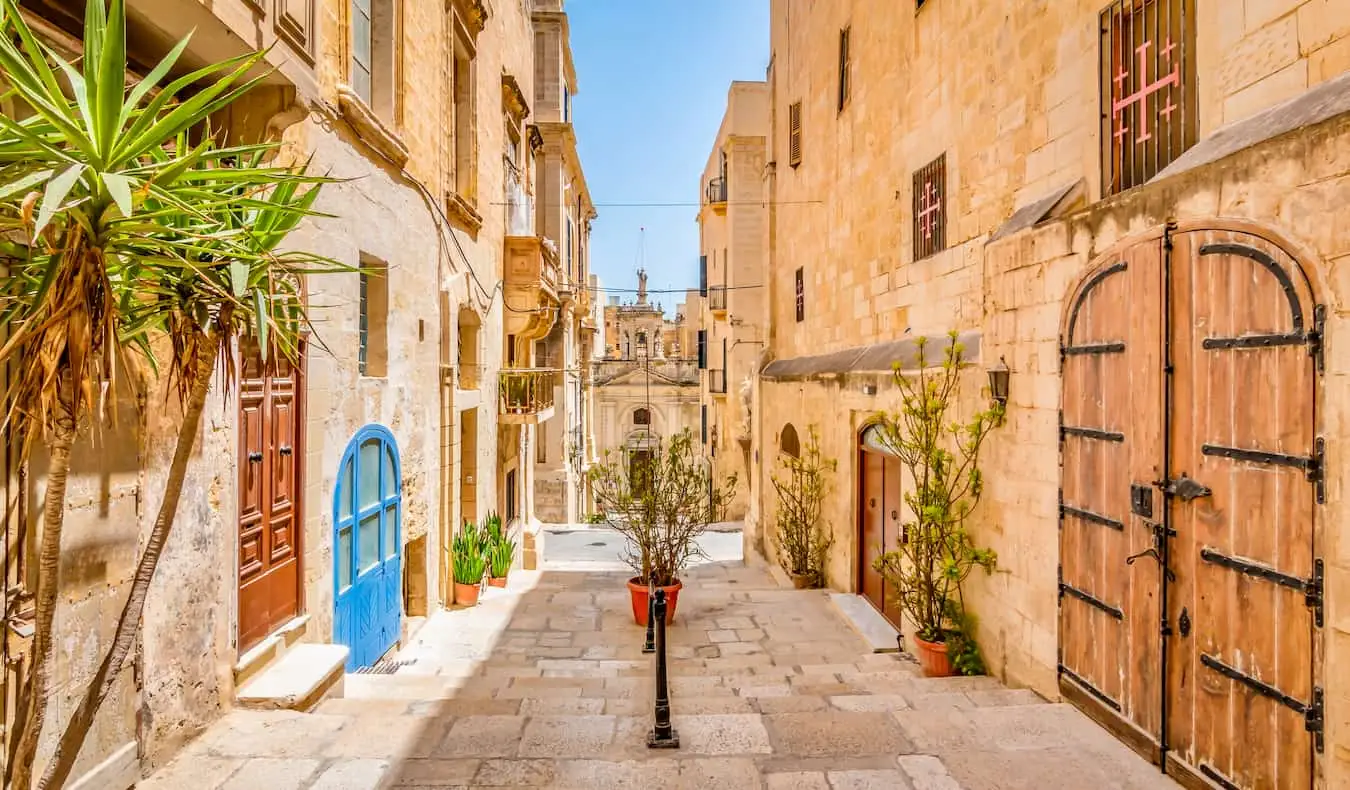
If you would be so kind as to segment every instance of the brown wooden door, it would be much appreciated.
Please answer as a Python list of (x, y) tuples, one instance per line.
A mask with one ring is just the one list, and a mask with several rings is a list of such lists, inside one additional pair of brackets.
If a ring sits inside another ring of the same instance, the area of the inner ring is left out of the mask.
[(1321, 575), (1313, 534), (1322, 465), (1314, 412), (1321, 311), (1297, 263), (1274, 245), (1249, 233), (1192, 230), (1148, 239), (1101, 265), (1070, 298), (1063, 336), (1060, 685), (1066, 696), (1191, 787), (1311, 789), (1316, 754), (1320, 749), (1321, 693), (1314, 684), (1314, 659), (1320, 618)]
[(1174, 235), (1172, 308), (1174, 383), (1171, 428), (1171, 476), (1195, 480), (1194, 497), (1171, 496), (1172, 565), (1177, 577), (1167, 600), (1173, 632), (1168, 654), (1170, 758), (1225, 787), (1299, 790), (1312, 787), (1314, 744), (1307, 713), (1315, 704), (1313, 664), (1317, 611), (1309, 606), (1310, 582), (1317, 576), (1313, 531), (1318, 485), (1308, 479), (1322, 468), (1314, 430), (1315, 358), (1306, 339), (1316, 323), (1313, 297), (1296, 263), (1276, 246), (1248, 234), (1207, 230)]
[[(1111, 260), (1087, 279), (1071, 302), (1063, 343), (1062, 473), (1060, 602), (1061, 684), (1068, 697), (1091, 701), (1103, 716), (1117, 715), (1146, 733), (1135, 746), (1154, 749), (1161, 728), (1160, 645), (1160, 561), (1153, 555), (1130, 558), (1154, 547), (1155, 526), (1163, 517), (1151, 483), (1162, 476), (1162, 239), (1154, 238)], [(1133, 514), (1132, 491), (1147, 499), (1136, 509), (1152, 515)]]
[(242, 340), (239, 388), (239, 464), (240, 486), (239, 534), (238, 649), (242, 652), (255, 645), (275, 629), (299, 614), (301, 599), (299, 500), (303, 385), (299, 368), (273, 353), (265, 363), (254, 346)]
[[(882, 512), (880, 516), (882, 527), (882, 540), (884, 552), (899, 551), (902, 527), (901, 516), (902, 511), (900, 462), (892, 456), (882, 456), (884, 464), (882, 472)], [(894, 587), (883, 579), (883, 600), (882, 613), (892, 623), (901, 629), (903, 615), (898, 594)]]
[(884, 522), (882, 517), (884, 504), (884, 459), (879, 453), (860, 451), (859, 533), (860, 583), (859, 588), (863, 596), (879, 610), (883, 610), (885, 605), (882, 576), (873, 568), (873, 563), (884, 552)]

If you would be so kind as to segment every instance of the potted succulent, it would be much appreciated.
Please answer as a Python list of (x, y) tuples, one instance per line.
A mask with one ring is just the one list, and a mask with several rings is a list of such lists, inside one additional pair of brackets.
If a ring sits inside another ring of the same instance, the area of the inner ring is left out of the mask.
[(901, 409), (880, 416), (881, 438), (895, 454), (915, 487), (903, 497), (909, 518), (902, 525), (909, 539), (875, 560), (874, 566), (899, 597), (902, 611), (914, 623), (918, 659), (927, 675), (939, 676), (983, 670), (974, 636), (974, 617), (966, 611), (961, 586), (976, 567), (992, 573), (998, 559), (994, 550), (977, 547), (966, 525), (982, 494), (982, 479), (978, 463), (982, 445), (992, 429), (1003, 423), (1003, 405), (997, 402), (962, 421), (951, 416), (959, 393), (964, 350), (953, 333), (940, 365), (927, 365), (924, 337), (918, 340), (917, 373), (904, 374), (897, 365), (894, 378), (901, 394)]
[(722, 485), (714, 485), (710, 464), (694, 452), (692, 434), (686, 429), (673, 437), (659, 440), (654, 448), (638, 453), (615, 454), (607, 451), (601, 462), (589, 470), (595, 497), (609, 525), (626, 538), (625, 560), (635, 573), (628, 583), (635, 623), (647, 625), (649, 588), (664, 588), (668, 604), (666, 622), (672, 623), (681, 586), (680, 574), (694, 558), (704, 555), (697, 540), (734, 490), (734, 474)]
[(454, 583), (454, 602), (471, 607), (477, 603), (480, 591), (480, 586), (486, 570), (487, 560), (483, 531), (474, 523), (466, 521), (460, 531), (454, 537), (452, 543), (452, 572)]
[(820, 587), (824, 585), (824, 565), (833, 538), (821, 517), (823, 505), (830, 488), (830, 479), (837, 466), (835, 460), (824, 458), (820, 450), (819, 433), (814, 424), (809, 427), (807, 442), (797, 456), (780, 452), (778, 460), (780, 470), (771, 473), (771, 481), (778, 499), (775, 521), (776, 530), (774, 536), (779, 561), (797, 589)]
[(503, 588), (507, 586), (507, 578), (514, 561), (517, 544), (504, 527), (500, 517), (494, 512), (488, 515), (484, 522), (485, 547), (488, 570), (488, 586)]

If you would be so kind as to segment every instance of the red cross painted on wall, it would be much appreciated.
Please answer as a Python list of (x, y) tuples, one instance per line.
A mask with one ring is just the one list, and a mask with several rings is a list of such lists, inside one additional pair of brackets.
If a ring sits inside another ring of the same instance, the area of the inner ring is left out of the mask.
[(920, 206), (919, 219), (921, 231), (925, 240), (931, 240), (936, 230), (936, 224), (940, 219), (941, 205), (938, 191), (933, 181), (930, 179), (925, 181), (924, 188), (920, 195)]
[[(1180, 65), (1174, 61), (1172, 56), (1177, 46), (1169, 38), (1164, 48), (1158, 52), (1171, 66), (1171, 71), (1164, 77), (1148, 83), (1148, 49), (1153, 45), (1152, 41), (1144, 41), (1136, 49), (1141, 87), (1132, 94), (1113, 100), (1113, 119), (1117, 124), (1114, 135), (1121, 144), (1130, 129), (1125, 123), (1124, 111), (1133, 105), (1138, 105), (1139, 129), (1135, 139), (1135, 143), (1143, 143), (1152, 138), (1145, 109), (1148, 97), (1166, 88), (1180, 86)], [(1120, 72), (1114, 77), (1117, 95), (1123, 94), (1129, 74), (1122, 63)], [(1177, 109), (1168, 91), (1165, 104), (1157, 112), (1165, 120), (1170, 119), (1171, 113)]]

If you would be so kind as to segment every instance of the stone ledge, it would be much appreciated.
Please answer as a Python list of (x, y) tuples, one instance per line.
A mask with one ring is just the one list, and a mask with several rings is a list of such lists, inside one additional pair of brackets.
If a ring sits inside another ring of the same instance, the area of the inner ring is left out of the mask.
[(899, 648), (898, 640), (899, 632), (867, 601), (858, 595), (843, 593), (831, 593), (828, 597), (842, 616), (863, 638), (875, 653), (889, 653), (898, 652)]
[(354, 128), (361, 139), (396, 166), (400, 168), (409, 160), (410, 150), (394, 130), (390, 128), (378, 117), (370, 106), (347, 85), (341, 83), (337, 88), (339, 106), (344, 116)]
[(308, 643), (293, 646), (274, 664), (238, 691), (237, 701), (241, 707), (256, 709), (284, 709), (304, 711), (311, 708), (331, 693), (341, 697), (344, 669), (349, 649), (341, 645)]
[(482, 228), (483, 218), (474, 205), (470, 203), (468, 199), (455, 192), (448, 192), (445, 197), (445, 204), (448, 218), (469, 233), (476, 233)]

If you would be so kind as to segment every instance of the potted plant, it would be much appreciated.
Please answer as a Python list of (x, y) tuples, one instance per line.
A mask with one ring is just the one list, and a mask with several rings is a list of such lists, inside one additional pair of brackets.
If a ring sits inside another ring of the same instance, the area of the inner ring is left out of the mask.
[(480, 586), (486, 570), (486, 549), (483, 532), (478, 526), (467, 520), (452, 542), (452, 572), (454, 583), (454, 602), (467, 606), (476, 605), (480, 592)]
[(778, 458), (779, 470), (771, 473), (771, 481), (778, 498), (774, 536), (779, 562), (792, 579), (795, 588), (802, 589), (823, 586), (825, 561), (833, 539), (827, 524), (821, 521), (822, 506), (830, 487), (830, 479), (837, 466), (835, 460), (824, 458), (821, 452), (817, 427), (813, 424), (809, 426), (807, 443), (797, 457), (781, 451)]
[(963, 583), (976, 567), (992, 573), (998, 559), (994, 550), (977, 547), (966, 525), (982, 494), (982, 479), (978, 463), (981, 449), (991, 430), (1003, 422), (1003, 405), (997, 402), (962, 421), (952, 416), (959, 393), (964, 350), (953, 332), (940, 365), (929, 367), (925, 354), (926, 338), (917, 340), (918, 372), (903, 374), (897, 364), (894, 377), (901, 394), (900, 410), (880, 415), (881, 437), (900, 461), (914, 487), (903, 496), (909, 519), (902, 525), (908, 537), (898, 548), (877, 558), (873, 565), (899, 597), (902, 612), (914, 623), (918, 658), (929, 676), (953, 675), (952, 647), (964, 669), (982, 668), (974, 638), (973, 617), (966, 612), (962, 590)]
[(508, 575), (514, 561), (517, 544), (504, 527), (500, 516), (493, 512), (488, 515), (484, 522), (485, 547), (488, 570), (488, 586), (506, 588)]
[(635, 623), (647, 625), (649, 587), (666, 590), (667, 624), (673, 621), (681, 583), (680, 574), (694, 557), (704, 556), (698, 540), (735, 486), (734, 474), (721, 486), (714, 484), (710, 463), (694, 453), (692, 434), (687, 429), (668, 439), (659, 439), (653, 449), (619, 454), (607, 451), (602, 461), (590, 470), (595, 498), (610, 526), (626, 538), (625, 560), (636, 574), (628, 582)]

